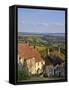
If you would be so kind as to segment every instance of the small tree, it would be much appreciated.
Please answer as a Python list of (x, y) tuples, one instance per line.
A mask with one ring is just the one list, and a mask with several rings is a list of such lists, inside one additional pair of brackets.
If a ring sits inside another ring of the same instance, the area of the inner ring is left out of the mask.
[(24, 80), (26, 80), (30, 78), (29, 73), (27, 66), (27, 63), (25, 59), (23, 65), (22, 70), (18, 70), (18, 79), (19, 81)]

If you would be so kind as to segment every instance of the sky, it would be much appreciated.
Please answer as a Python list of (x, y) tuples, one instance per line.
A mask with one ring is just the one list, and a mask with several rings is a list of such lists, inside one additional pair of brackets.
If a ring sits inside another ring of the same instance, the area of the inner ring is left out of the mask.
[(53, 10), (48, 10), (44, 9), (46, 10), (40, 9), (34, 9), (22, 8), (18, 8), (18, 32), (22, 32), (37, 33), (65, 33), (65, 11)]

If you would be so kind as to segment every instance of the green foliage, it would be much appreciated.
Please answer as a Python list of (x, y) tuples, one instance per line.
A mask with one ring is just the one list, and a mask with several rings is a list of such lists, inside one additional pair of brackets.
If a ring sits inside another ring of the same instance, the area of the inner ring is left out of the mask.
[(65, 49), (61, 48), (60, 47), (60, 51), (64, 54), (65, 54)]
[(26, 60), (24, 60), (24, 64), (23, 65), (22, 70), (18, 70), (18, 79), (19, 81), (24, 80), (26, 80), (30, 78), (27, 66)]
[(19, 70), (18, 73), (18, 79), (19, 81), (24, 80), (30, 79), (29, 78), (29, 77), (28, 73), (24, 70)]
[(46, 49), (44, 49), (38, 52), (40, 53), (42, 58), (44, 59), (47, 55), (48, 54), (48, 50)]

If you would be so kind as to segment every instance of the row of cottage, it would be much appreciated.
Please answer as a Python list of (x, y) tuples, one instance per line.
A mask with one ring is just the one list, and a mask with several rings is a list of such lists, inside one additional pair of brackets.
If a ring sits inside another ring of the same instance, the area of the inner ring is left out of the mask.
[(44, 74), (48, 76), (48, 77), (55, 76), (64, 76), (65, 75), (65, 71), (64, 67), (65, 67), (64, 63), (65, 62), (60, 59), (54, 59), (49, 57), (48, 56), (46, 60), (43, 60), (39, 52), (35, 49), (31, 47), (27, 44), (18, 44), (18, 69), (21, 70), (23, 66), (24, 62), (25, 61), (26, 61), (28, 70), (32, 75), (39, 74), (43, 73)]

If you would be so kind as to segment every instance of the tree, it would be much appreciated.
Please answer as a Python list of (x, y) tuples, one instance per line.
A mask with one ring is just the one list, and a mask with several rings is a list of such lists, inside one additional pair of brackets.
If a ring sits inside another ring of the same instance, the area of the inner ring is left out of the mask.
[(18, 79), (19, 81), (24, 80), (26, 80), (30, 78), (29, 73), (27, 66), (27, 63), (25, 59), (23, 65), (22, 70), (18, 70)]

